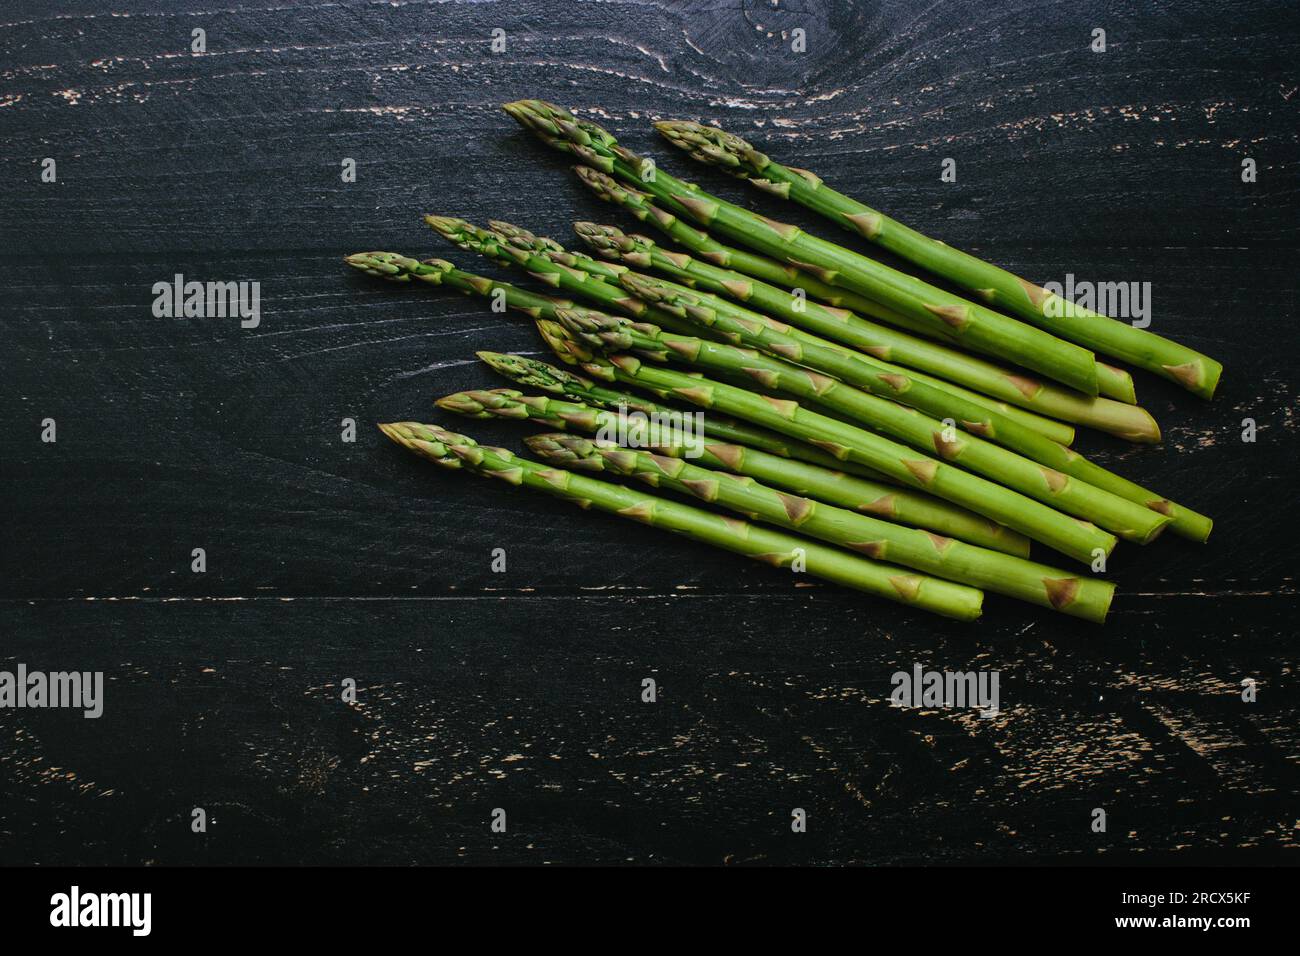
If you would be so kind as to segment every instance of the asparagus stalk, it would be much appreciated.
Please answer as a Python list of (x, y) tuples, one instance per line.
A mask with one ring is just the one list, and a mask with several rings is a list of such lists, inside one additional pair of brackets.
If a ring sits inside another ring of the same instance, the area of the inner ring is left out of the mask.
[(452, 217), (427, 215), (424, 222), (459, 248), (474, 252), (507, 266), (518, 266), (546, 285), (583, 298), (599, 306), (660, 324), (685, 332), (688, 328), (673, 316), (656, 310), (599, 276), (556, 264), (532, 249), (512, 244), (505, 235), (476, 227), (464, 220)]
[[(653, 448), (658, 454), (695, 458), (702, 465), (745, 475), (791, 492), (1015, 556), (1029, 557), (1029, 539), (985, 518), (925, 494), (860, 478), (834, 469), (790, 459), (740, 444), (716, 441), (706, 425), (702, 447), (670, 429), (652, 429), (647, 417), (539, 395), (526, 395), (513, 389), (463, 391), (436, 400), (438, 407), (471, 418), (497, 418), (526, 420), (551, 428), (576, 430), (590, 434), (624, 434)], [(508, 356), (480, 353), (490, 365), (501, 363), (510, 375), (519, 370), (524, 381), (541, 379), (544, 388), (556, 377), (570, 374), (546, 365), (546, 373), (538, 377)]]
[[(461, 248), (478, 253), (506, 265), (518, 265), (528, 270), (531, 275), (556, 288), (573, 293), (598, 305), (614, 309), (686, 334), (694, 334), (697, 330), (669, 313), (657, 309), (626, 293), (613, 283), (604, 281), (602, 274), (591, 273), (550, 260), (545, 254), (553, 251), (551, 247), (563, 248), (548, 240), (541, 240), (524, 230), (512, 227), (515, 236), (527, 235), (530, 244), (520, 245), (505, 234), (478, 228), (460, 218), (432, 216), (425, 216), (426, 223)], [(605, 272), (612, 271), (611, 267), (606, 267)], [(733, 384), (747, 385), (742, 381)]]
[(829, 187), (814, 173), (781, 165), (740, 138), (722, 130), (692, 122), (668, 121), (654, 124), (670, 142), (698, 160), (719, 167), (772, 194), (795, 201), (848, 230), (909, 261), (975, 293), (996, 309), (1022, 318), (1061, 337), (1162, 376), (1206, 399), (1212, 397), (1223, 367), (1217, 361), (1156, 334), (1069, 303), (1054, 294), (1007, 271), (933, 239)]
[[(583, 377), (552, 366), (546, 366), (548, 373), (544, 378), (531, 368), (524, 383), (544, 388), (557, 394), (594, 407), (607, 414), (639, 413), (644, 416), (655, 416), (660, 420), (669, 420), (684, 413), (679, 407), (655, 403), (638, 394), (610, 389)], [(818, 448), (789, 438), (783, 435), (720, 415), (701, 415), (701, 430), (705, 437), (712, 441), (744, 445), (783, 459), (798, 460), (823, 469), (843, 469), (845, 464)], [(499, 361), (499, 353), (480, 351), (477, 355), (495, 371), (509, 378), (518, 368), (508, 362)], [(869, 469), (862, 468), (860, 474), (876, 477)], [(1016, 535), (999, 526), (1000, 531), (1014, 539)], [(547, 421), (548, 426), (557, 427), (553, 421)]]
[(541, 295), (512, 285), (460, 270), (448, 261), (436, 258), (421, 261), (395, 253), (374, 251), (355, 253), (345, 257), (345, 263), (369, 275), (389, 281), (407, 283), (414, 281), (436, 286), (450, 288), (468, 295), (491, 297), (499, 291), (508, 307), (519, 310), (533, 317), (552, 315), (555, 308), (574, 306), (572, 300)]
[(1037, 501), (856, 426), (802, 407), (798, 402), (762, 395), (707, 378), (687, 375), (670, 368), (648, 365), (631, 354), (597, 356), (575, 345), (564, 328), (548, 320), (537, 321), (538, 331), (562, 360), (573, 362), (591, 377), (661, 390), (701, 407), (718, 410), (817, 445), (842, 460), (858, 462), (907, 486), (925, 491), (996, 521), (1085, 563), (1112, 552), (1116, 537), (1088, 523), (1065, 515)]
[[(609, 307), (644, 320), (665, 323), (665, 327), (688, 334), (697, 334), (699, 330), (673, 316), (621, 291), (615, 281), (626, 269), (568, 253), (554, 241), (537, 237), (526, 230), (495, 221), (503, 229), (482, 230), (462, 220), (429, 216), (425, 219), (438, 231), (464, 249), (478, 252), (507, 265), (515, 264), (529, 270), (531, 275), (553, 286), (573, 293), (604, 307)], [(580, 259), (586, 268), (579, 268), (576, 264)], [(733, 384), (747, 385), (742, 381)]]
[[(968, 431), (1013, 450), (1031, 460), (1168, 517), (1171, 528), (1196, 540), (1205, 540), (1211, 525), (1210, 519), (1108, 471), (1075, 452), (1016, 421), (966, 401), (963, 396), (934, 388), (929, 382), (898, 368), (806, 334), (797, 339), (787, 334), (783, 323), (716, 298), (707, 299), (685, 287), (627, 272), (620, 282), (640, 298), (691, 323), (708, 328), (714, 337), (826, 373), (873, 394), (905, 404), (943, 420), (954, 420)], [(1093, 517), (1101, 526), (1117, 529)]]
[(1051, 441), (1030, 423), (1003, 412), (1000, 403), (976, 397), (974, 393), (856, 351), (715, 296), (660, 279), (629, 271), (619, 279), (623, 288), (660, 310), (678, 317), (708, 337), (753, 348), (834, 375), (850, 383), (944, 418), (952, 416), (958, 426), (1012, 447), (1023, 432), (1043, 442)]
[[(393, 252), (354, 253), (344, 259), (347, 264), (369, 275), (396, 282), (421, 282), (491, 299), (499, 294), (506, 306), (534, 318), (556, 319), (556, 309), (575, 307), (574, 301), (537, 294), (508, 283), (460, 270), (445, 260), (432, 259), (422, 262)], [(705, 415), (707, 434), (720, 440), (742, 443), (787, 457), (795, 457), (812, 463), (878, 477), (865, 466), (838, 461), (820, 449), (744, 423), (729, 421), (722, 415)], [(565, 394), (604, 407), (624, 406), (649, 413), (666, 409), (630, 394), (601, 387), (571, 375), (565, 383)], [(617, 295), (627, 298), (626, 293), (615, 287)]]
[(976, 589), (863, 558), (789, 534), (776, 532), (620, 485), (604, 482), (529, 460), (503, 449), (479, 445), (468, 437), (425, 424), (406, 422), (379, 425), (385, 435), (401, 446), (442, 467), (465, 470), (558, 497), (574, 503), (641, 522), (778, 567), (804, 566), (810, 574), (874, 595), (959, 620), (975, 620), (981, 612), (982, 593)]
[(766, 254), (817, 273), (824, 281), (858, 291), (910, 317), (930, 334), (1005, 357), (1091, 395), (1098, 394), (1098, 377), (1092, 352), (952, 294), (785, 223), (779, 223), (711, 195), (656, 168), (652, 176), (640, 157), (623, 147), (604, 129), (587, 121), (579, 121), (567, 110), (539, 100), (520, 100), (504, 107), (511, 116), (554, 146), (628, 182), (635, 183), (692, 218)]
[(529, 436), (525, 443), (541, 460), (575, 471), (633, 477), (650, 485), (712, 504), (756, 520), (828, 542), (833, 545), (964, 584), (999, 593), (1098, 623), (1103, 622), (1114, 591), (1113, 585), (915, 529), (902, 527), (876, 518), (779, 491), (754, 480), (704, 468), (678, 458), (560, 433)]
[[(510, 244), (531, 250), (557, 265), (599, 276), (636, 294), (628, 282), (638, 278), (647, 280), (651, 279), (621, 264), (613, 264), (578, 253), (570, 252), (549, 238), (539, 237), (520, 227), (494, 220), (490, 222), (494, 231), (509, 238)], [(1010, 418), (1066, 444), (1073, 440), (1074, 430), (1067, 425), (962, 388), (956, 385), (916, 373), (911, 373), (941, 390), (952, 391), (977, 404), (999, 412)], [(814, 342), (824, 341), (796, 326), (783, 326), (788, 335)], [(694, 333), (712, 336), (709, 329), (700, 330), (697, 325)], [(706, 293), (695, 293), (711, 301), (716, 298)], [(663, 309), (676, 315), (678, 311)]]
[(597, 253), (626, 266), (646, 268), (702, 292), (717, 294), (863, 353), (913, 369), (912, 374), (999, 411), (1066, 445), (1073, 441), (1074, 428), (1028, 408), (1049, 404), (1055, 413), (1136, 442), (1159, 442), (1160, 428), (1145, 409), (1104, 398), (1091, 398), (1054, 386), (1037, 385), (1038, 394), (1047, 393), (1043, 403), (1026, 397), (1023, 378), (979, 359), (898, 330), (873, 323), (845, 309), (826, 306), (778, 286), (686, 254), (669, 251), (643, 235), (627, 234), (613, 227), (580, 222), (574, 227), (582, 240)]
[[(700, 330), (674, 314), (659, 309), (635, 297), (618, 300), (617, 281), (602, 281), (607, 275), (616, 280), (629, 275), (629, 270), (599, 262), (590, 257), (569, 253), (552, 240), (540, 238), (519, 227), (509, 226), (500, 232), (477, 230), (460, 220), (453, 220), (461, 247), (494, 254), (487, 250), (507, 250), (512, 259), (534, 270), (532, 275), (544, 277), (599, 304), (607, 300), (622, 312), (636, 312), (643, 319), (664, 318), (669, 329), (691, 335), (699, 334)], [(724, 374), (723, 378), (740, 387), (749, 387), (750, 383), (742, 377), (733, 378)], [(478, 235), (465, 240), (471, 231), (476, 231)], [(590, 295), (594, 290), (602, 290), (601, 295)]]
[(865, 426), (922, 451), (932, 450), (940, 457), (1075, 517), (1091, 522), (1126, 539), (1145, 544), (1158, 535), (1170, 521), (1169, 517), (1080, 481), (972, 435), (964, 437), (944, 423), (817, 372), (751, 350), (662, 331), (654, 326), (584, 309), (557, 309), (560, 322), (586, 345), (602, 350), (636, 353), (654, 361), (677, 361), (709, 373), (748, 374), (761, 386), (800, 401), (812, 401)]
[[(695, 253), (695, 259), (766, 282), (780, 291), (793, 287), (832, 306), (832, 317), (842, 318), (841, 334), (821, 333), (886, 359), (912, 366), (1042, 414), (1121, 435), (1144, 435), (1149, 428), (1158, 439), (1159, 431), (1144, 410), (1138, 423), (1126, 419), (1123, 404), (1136, 402), (1130, 377), (1123, 388), (1101, 390), (1108, 398), (1096, 398), (1015, 372), (959, 351), (862, 318), (869, 315), (896, 326), (908, 327), (904, 317), (864, 296), (828, 284), (811, 273), (768, 257), (723, 244), (650, 200), (650, 196), (588, 166), (574, 167), (579, 178), (601, 199), (613, 203)], [(732, 282), (724, 294), (743, 299), (749, 294), (742, 283)], [(1098, 378), (1101, 385), (1116, 381), (1110, 374)]]

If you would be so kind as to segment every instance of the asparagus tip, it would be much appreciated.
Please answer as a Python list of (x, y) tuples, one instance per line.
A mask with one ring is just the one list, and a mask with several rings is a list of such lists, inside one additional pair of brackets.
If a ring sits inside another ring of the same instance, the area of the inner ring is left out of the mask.
[(371, 275), (401, 281), (409, 280), (408, 271), (416, 264), (414, 260), (396, 253), (377, 251), (350, 254), (344, 257), (345, 264)]
[(431, 214), (427, 214), (422, 218), (426, 225), (445, 235), (451, 232), (456, 232), (470, 224), (461, 218)]
[(411, 450), (415, 450), (413, 443), (416, 439), (410, 423), (399, 422), (379, 423), (378, 427), (383, 434), (394, 442)]

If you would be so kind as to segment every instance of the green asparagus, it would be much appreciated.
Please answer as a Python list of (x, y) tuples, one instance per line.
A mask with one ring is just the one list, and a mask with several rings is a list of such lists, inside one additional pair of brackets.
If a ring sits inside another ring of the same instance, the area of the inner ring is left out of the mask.
[(505, 105), (509, 114), (547, 143), (642, 188), (699, 222), (758, 250), (818, 274), (824, 281), (849, 288), (875, 299), (922, 325), (927, 333), (1010, 359), (1091, 395), (1099, 393), (1096, 365), (1092, 352), (945, 291), (785, 223), (779, 223), (708, 194), (655, 168), (653, 175), (639, 156), (620, 146), (608, 132), (591, 122), (577, 120), (566, 110), (540, 100), (523, 100)]
[(1084, 521), (1066, 515), (1028, 497), (858, 427), (805, 408), (797, 402), (755, 393), (714, 380), (685, 374), (675, 369), (647, 364), (629, 354), (600, 357), (566, 342), (568, 331), (549, 320), (537, 320), (538, 331), (561, 359), (573, 362), (591, 377), (659, 390), (707, 409), (715, 409), (819, 446), (841, 460), (859, 462), (911, 488), (926, 491), (1013, 529), (1087, 564), (1111, 553), (1116, 537)]
[[(1024, 422), (1068, 446), (1074, 430), (1046, 416), (1050, 415), (1094, 427), (1134, 442), (1159, 442), (1160, 428), (1146, 410), (1106, 398), (1090, 398), (1054, 385), (1047, 386), (939, 344), (866, 320), (846, 309), (823, 305), (773, 284), (712, 263), (714, 259), (730, 260), (736, 252), (713, 242), (698, 258), (664, 249), (650, 239), (607, 226), (579, 222), (575, 228), (581, 239), (598, 253), (631, 267), (650, 268), (688, 286), (728, 297), (763, 312), (877, 358), (931, 374), (948, 383), (962, 383), (986, 401), (1005, 413), (1018, 408), (1020, 414), (1035, 416)], [(655, 208), (652, 221), (665, 221), (670, 235), (706, 235)], [(650, 208), (629, 194), (623, 202), (639, 216), (651, 216)], [(634, 192), (593, 170), (592, 175), (606, 181), (600, 184), (601, 191)], [(781, 264), (767, 260), (777, 271), (766, 274), (797, 286), (804, 277), (783, 275)]]
[[(633, 313), (645, 320), (663, 319), (667, 328), (687, 334), (711, 334), (681, 320), (673, 313), (666, 312), (635, 297), (617, 300), (618, 281), (634, 274), (623, 266), (613, 266), (587, 256), (568, 252), (552, 240), (538, 237), (519, 227), (497, 222), (504, 229), (490, 233), (477, 229), (479, 235), (467, 241), (463, 238), (474, 228), (460, 220), (454, 220), (463, 248), (485, 251), (496, 248), (498, 255), (503, 250), (533, 271), (533, 275), (542, 276), (599, 304), (608, 299), (624, 313)], [(749, 387), (749, 382), (742, 377), (733, 378), (723, 374), (723, 379), (742, 387)], [(792, 329), (791, 334), (802, 335), (801, 331)], [(600, 289), (600, 295), (589, 294)]]
[(710, 338), (754, 348), (835, 376), (850, 383), (944, 418), (951, 416), (959, 427), (1015, 448), (1022, 434), (1024, 443), (1052, 441), (1033, 426), (1001, 411), (992, 400), (973, 401), (969, 392), (835, 343), (724, 299), (671, 282), (630, 271), (619, 278), (622, 287), (659, 310), (673, 314)]
[(476, 227), (464, 220), (452, 217), (426, 215), (425, 222), (438, 233), (460, 248), (477, 253), (507, 266), (518, 266), (549, 286), (586, 299), (602, 307), (616, 310), (632, 316), (685, 331), (686, 327), (673, 316), (658, 311), (599, 276), (559, 265), (531, 249), (512, 244), (505, 235)]
[(404, 422), (379, 425), (384, 434), (396, 443), (442, 467), (467, 470), (558, 497), (581, 505), (634, 520), (779, 567), (801, 567), (819, 578), (962, 621), (976, 620), (981, 612), (982, 594), (979, 590), (860, 557), (782, 532), (776, 532), (620, 485), (604, 482), (525, 459), (504, 449), (478, 445), (468, 437), (425, 424)]
[(654, 125), (671, 142), (696, 159), (714, 165), (747, 180), (764, 191), (794, 201), (899, 256), (979, 295), (993, 307), (1020, 317), (1063, 338), (1160, 375), (1207, 399), (1212, 397), (1223, 367), (1217, 361), (1154, 333), (1102, 315), (1072, 303), (1009, 272), (920, 233), (826, 185), (821, 178), (808, 171), (780, 165), (739, 137), (695, 122), (665, 121)]
[[(345, 258), (347, 264), (370, 275), (391, 281), (409, 283), (413, 281), (451, 288), (469, 295), (478, 295), (490, 299), (499, 295), (504, 304), (533, 318), (555, 318), (557, 308), (574, 307), (574, 302), (531, 292), (508, 283), (460, 270), (445, 260), (432, 259), (422, 262), (399, 254), (384, 252), (356, 253)], [(864, 466), (854, 463), (839, 462), (820, 449), (747, 424), (729, 421), (720, 415), (711, 414), (705, 417), (708, 434), (721, 440), (743, 443), (785, 456), (798, 458), (828, 467), (835, 467), (876, 478), (880, 477)], [(631, 408), (650, 412), (652, 404), (624, 393), (595, 387), (596, 391), (590, 389), (568, 393), (584, 401), (626, 405)], [(627, 296), (615, 287), (618, 295)]]
[(692, 251), (700, 259), (783, 288), (801, 289), (808, 295), (844, 312), (845, 325), (863, 341), (854, 338), (846, 343), (865, 348), (908, 349), (909, 361), (903, 361), (901, 352), (895, 359), (906, 364), (915, 359), (919, 368), (1049, 416), (1106, 430), (1132, 430), (1123, 420), (1120, 410), (1107, 407), (1136, 401), (1131, 378), (1123, 370), (1106, 368), (1098, 361), (1103, 398), (1097, 398), (1000, 367), (957, 350), (860, 318), (869, 315), (895, 326), (910, 328), (905, 316), (855, 292), (832, 285), (805, 270), (744, 249), (727, 246), (653, 202), (651, 196), (587, 166), (577, 166), (574, 173), (600, 198), (624, 208), (642, 222), (651, 225)]
[(1033, 603), (1095, 622), (1103, 622), (1114, 591), (1112, 584), (981, 548), (776, 490), (749, 478), (741, 478), (699, 466), (682, 459), (565, 434), (541, 434), (525, 439), (530, 449), (545, 462), (585, 473), (609, 473), (639, 479), (657, 489), (665, 489), (798, 533), (881, 560), (887, 560), (939, 577)]
[[(508, 237), (511, 244), (528, 249), (557, 265), (595, 275), (635, 293), (628, 282), (638, 278), (651, 279), (620, 264), (613, 264), (579, 253), (569, 251), (549, 238), (539, 237), (524, 229), (494, 219), (491, 223), (493, 231)], [(920, 373), (910, 373), (942, 390), (955, 392), (969, 401), (995, 411), (1066, 444), (1073, 440), (1073, 429), (1069, 426), (965, 389), (951, 383), (933, 379)], [(785, 326), (787, 333), (797, 338), (807, 337), (810, 342), (824, 341), (796, 326)], [(708, 328), (702, 331), (697, 328), (695, 334), (713, 335)], [(705, 292), (698, 292), (710, 300), (714, 298)]]
[(556, 307), (573, 306), (572, 301), (538, 294), (512, 285), (458, 269), (448, 261), (435, 258), (421, 261), (395, 253), (385, 252), (364, 252), (348, 255), (344, 260), (346, 264), (369, 275), (389, 281), (407, 283), (414, 281), (454, 289), (468, 295), (492, 296), (500, 291), (506, 305), (534, 317), (551, 314)]
[[(543, 395), (527, 395), (512, 389), (462, 391), (436, 400), (438, 407), (471, 418), (496, 418), (526, 420), (551, 428), (570, 429), (598, 435), (627, 435), (654, 448), (657, 453), (694, 458), (705, 466), (745, 475), (789, 491), (1019, 557), (1029, 557), (1029, 541), (1021, 534), (926, 494), (868, 480), (835, 469), (790, 459), (740, 444), (716, 441), (708, 425), (714, 416), (705, 419), (705, 443), (691, 442), (684, 434), (650, 424), (676, 420), (665, 416), (652, 419), (645, 413), (615, 411)], [(483, 356), (490, 365), (500, 363), (507, 373), (550, 386), (556, 377), (572, 375), (549, 366), (541, 377), (508, 356), (487, 353)]]
[[(1020, 423), (967, 402), (962, 396), (934, 388), (931, 384), (903, 370), (808, 335), (793, 339), (780, 322), (717, 298), (708, 299), (682, 286), (628, 272), (620, 279), (623, 286), (647, 302), (690, 323), (708, 328), (714, 337), (820, 371), (873, 394), (905, 404), (943, 420), (954, 420), (968, 431), (1009, 448), (1031, 460), (1167, 517), (1170, 528), (1196, 540), (1206, 540), (1211, 520), (1120, 477)], [(1092, 515), (1075, 512), (1113, 530), (1119, 530)]]
[(1071, 515), (1093, 523), (1128, 540), (1145, 543), (1155, 538), (1170, 521), (1170, 517), (1078, 480), (973, 435), (965, 436), (940, 421), (815, 371), (752, 350), (663, 331), (656, 327), (588, 309), (557, 309), (558, 320), (585, 344), (603, 351), (632, 352), (655, 361), (677, 361), (709, 374), (747, 374), (763, 387), (802, 402), (813, 401), (847, 417), (855, 423), (923, 451), (934, 451), (939, 457)]

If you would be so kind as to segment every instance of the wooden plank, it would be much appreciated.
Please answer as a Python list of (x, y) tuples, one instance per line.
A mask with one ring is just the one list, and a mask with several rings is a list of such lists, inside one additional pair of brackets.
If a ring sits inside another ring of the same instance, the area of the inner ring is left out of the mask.
[[(1118, 612), (1107, 630), (1076, 634), (1043, 622), (996, 634), (890, 623), (849, 595), (825, 591), (661, 596), (606, 590), (392, 600), (64, 601), (8, 609), (13, 634), (4, 653), (35, 668), (104, 670), (105, 714), (95, 721), (62, 711), (0, 710), (0, 777), (7, 824), (0, 831), (3, 862), (169, 863), (726, 862), (877, 863), (1132, 857), (1193, 849), (1200, 853), (1250, 848), (1262, 857), (1293, 848), (1299, 714), (1289, 658), (1292, 598), (1151, 597)], [(984, 720), (965, 710), (891, 708), (892, 674), (922, 668), (999, 670), (1000, 715)], [(190, 810), (205, 807), (212, 823), (204, 836), (189, 832)], [(1239, 697), (1242, 676), (1258, 680), (1259, 702), (1247, 706)], [(507, 834), (491, 834), (488, 817), (497, 806), (507, 810)], [(796, 806), (808, 812), (808, 833), (792, 834), (789, 815)], [(1096, 806), (1108, 811), (1107, 834), (1089, 829)], [(641, 702), (644, 678), (656, 680), (658, 702)], [(340, 700), (345, 677), (359, 687), (355, 705)]]

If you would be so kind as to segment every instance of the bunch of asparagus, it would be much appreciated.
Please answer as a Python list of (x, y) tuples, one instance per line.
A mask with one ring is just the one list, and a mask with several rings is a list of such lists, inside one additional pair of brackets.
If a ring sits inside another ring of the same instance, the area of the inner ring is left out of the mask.
[[(373, 251), (347, 256), (348, 265), (390, 281), (445, 287), (501, 303), (529, 317), (564, 368), (519, 355), (479, 352), (486, 365), (521, 387), (466, 391), (438, 398), (438, 407), (465, 417), (519, 419), (553, 430), (525, 439), (535, 461), (432, 425), (408, 421), (379, 426), (389, 438), (437, 464), (493, 477), (667, 529), (709, 544), (960, 620), (978, 618), (986, 590), (1094, 622), (1104, 621), (1115, 587), (1099, 576), (1119, 538), (1146, 545), (1166, 529), (1200, 542), (1210, 535), (1211, 519), (1095, 464), (1070, 448), (1077, 427), (1091, 427), (1137, 444), (1159, 442), (1159, 426), (1137, 403), (1130, 373), (1096, 359), (1096, 352), (1156, 373), (1208, 399), (1222, 372), (1218, 362), (1143, 329), (1075, 307), (1069, 319), (1050, 292), (915, 231), (831, 188), (813, 173), (781, 165), (734, 135), (690, 121), (654, 124), (672, 144), (781, 198), (792, 200), (974, 295), (968, 300), (826, 240), (711, 195), (622, 147), (608, 131), (541, 100), (506, 103), (505, 111), (548, 144), (581, 162), (575, 173), (591, 190), (682, 247), (678, 250), (609, 225), (574, 224), (589, 255), (502, 221), (479, 227), (458, 218), (429, 214), (426, 224), (454, 245), (526, 273), (547, 288), (544, 293), (460, 269), (448, 261)], [(1028, 559), (1032, 541), (1088, 566), (1075, 573)], [(688, 409), (703, 410), (702, 436), (691, 433)]]

